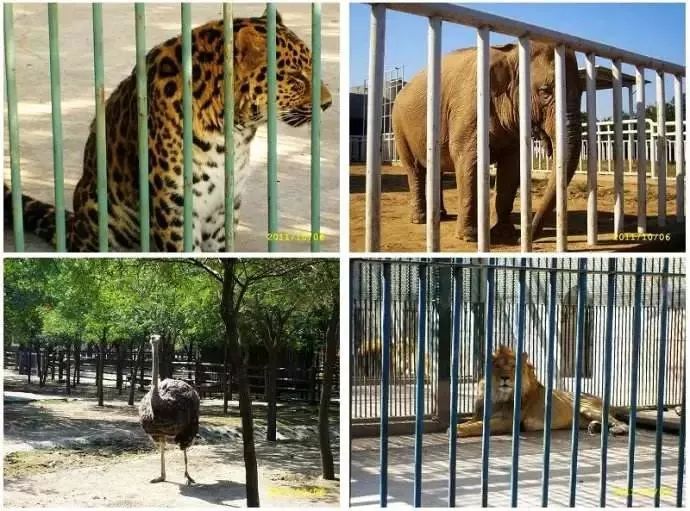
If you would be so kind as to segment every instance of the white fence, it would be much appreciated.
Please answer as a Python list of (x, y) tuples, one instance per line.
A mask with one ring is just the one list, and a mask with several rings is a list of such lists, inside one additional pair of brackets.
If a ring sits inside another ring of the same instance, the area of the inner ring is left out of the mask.
[[(648, 157), (651, 161), (656, 154), (655, 171), (658, 183), (658, 227), (666, 226), (667, 137), (665, 113), (664, 78), (668, 72), (674, 80), (675, 118), (674, 134), (682, 134), (682, 85), (685, 67), (559, 32), (451, 4), (380, 3), (371, 6), (369, 78), (370, 92), (367, 108), (365, 247), (366, 252), (378, 251), (380, 246), (381, 150), (383, 82), (383, 66), (385, 51), (385, 19), (386, 9), (428, 17), (427, 152), (426, 197), (427, 251), (440, 251), (440, 137), (437, 129), (440, 112), (440, 41), (443, 21), (475, 27), (477, 35), (477, 252), (489, 252), (489, 145), (488, 134), (490, 90), (489, 77), (490, 30), (519, 38), (520, 196), (529, 200), (521, 200), (521, 251), (532, 251), (531, 177), (533, 162), (531, 138), (531, 109), (529, 104), (530, 76), (530, 41), (539, 41), (554, 44), (555, 76), (556, 128), (554, 159), (556, 164), (556, 251), (567, 251), (567, 224), (566, 115), (565, 48), (586, 54), (587, 144), (587, 174), (588, 178), (587, 239), (589, 246), (598, 242), (596, 193), (600, 156), (593, 157), (597, 150), (595, 57), (611, 59), (613, 80), (613, 134), (613, 143), (607, 141), (604, 155), (613, 152), (614, 197), (614, 235), (622, 234), (623, 226), (624, 125), (622, 117), (622, 63), (635, 65), (637, 118), (632, 120), (637, 142), (644, 140), (646, 144), (635, 143), (638, 198), (638, 232), (647, 232), (646, 182)], [(651, 136), (648, 143), (645, 107), (644, 73), (645, 69), (654, 70), (656, 75), (657, 134), (655, 143)], [(675, 158), (676, 219), (684, 222), (684, 158)]]

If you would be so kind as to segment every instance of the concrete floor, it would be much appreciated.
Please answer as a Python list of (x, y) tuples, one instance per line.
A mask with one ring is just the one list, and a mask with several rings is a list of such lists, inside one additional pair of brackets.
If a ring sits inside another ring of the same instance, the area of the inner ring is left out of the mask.
[[(353, 439), (351, 446), (351, 506), (356, 507), (363, 506), (378, 507), (379, 483), (379, 441), (375, 438)], [(448, 469), (448, 442), (446, 433), (424, 435), (422, 505), (426, 507), (447, 507)], [(413, 447), (414, 435), (390, 437), (389, 444), (389, 507), (411, 507), (413, 497), (414, 459)], [(543, 433), (524, 433), (520, 435), (518, 505), (536, 507), (541, 506), (541, 482), (543, 466)], [(461, 439), (457, 446), (457, 506), (481, 506), (481, 438)], [(576, 492), (576, 506), (599, 507), (600, 438), (584, 431), (579, 434), (578, 466)], [(490, 447), (489, 482), (489, 506), (510, 506), (510, 487), (512, 436), (492, 436)], [(655, 432), (638, 429), (635, 454), (633, 506), (653, 506)], [(568, 506), (570, 469), (570, 431), (554, 431), (552, 435), (549, 487), (549, 506)], [(628, 437), (615, 437), (609, 440), (608, 463), (607, 506), (625, 507), (628, 448)], [(676, 495), (678, 436), (665, 433), (663, 440), (661, 506), (674, 506)]]
[[(44, 4), (14, 4), (17, 80), (22, 182), (25, 193), (53, 204), (53, 171), (47, 9)], [(90, 4), (60, 4), (59, 16), (66, 203), (71, 210), (73, 190), (82, 172), (83, 147), (94, 115), (93, 68), (93, 52)], [(338, 251), (339, 244), (339, 4), (322, 4), (322, 46), (323, 78), (334, 97), (333, 106), (322, 114), (321, 177), (321, 230), (325, 237), (321, 250)], [(310, 231), (309, 193), (310, 155), (310, 126), (295, 129), (279, 122), (278, 135), (279, 198), (279, 232), (296, 234)], [(236, 247), (238, 251), (266, 251), (267, 210), (266, 189), (266, 127), (260, 129), (252, 146), (251, 159), (256, 170), (243, 201)], [(103, 5), (106, 95), (131, 72), (135, 63), (134, 13), (132, 4), (111, 4)], [(146, 10), (148, 48), (180, 33), (180, 4), (148, 4)], [(285, 24), (306, 41), (310, 42), (311, 26), (309, 4), (280, 4), (279, 11)], [(219, 4), (194, 4), (192, 11), (193, 27), (222, 15), (222, 8)], [(264, 4), (234, 4), (234, 17), (259, 16), (264, 10)], [(309, 251), (308, 241), (278, 242), (280, 251)], [(51, 247), (35, 237), (27, 236), (26, 251), (51, 251)], [(9, 182), (9, 152), (5, 129), (5, 181)], [(14, 250), (12, 233), (4, 232), (5, 250)]]

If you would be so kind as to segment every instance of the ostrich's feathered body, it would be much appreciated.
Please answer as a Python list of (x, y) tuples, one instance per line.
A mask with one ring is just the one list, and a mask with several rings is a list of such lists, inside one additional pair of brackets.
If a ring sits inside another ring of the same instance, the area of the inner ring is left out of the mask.
[(171, 379), (165, 379), (159, 383), (157, 392), (153, 387), (143, 398), (139, 407), (140, 422), (144, 430), (154, 441), (167, 440), (172, 440), (183, 450), (191, 446), (198, 432), (199, 424), (199, 410), (200, 400), (197, 392), (192, 386), (181, 380)]

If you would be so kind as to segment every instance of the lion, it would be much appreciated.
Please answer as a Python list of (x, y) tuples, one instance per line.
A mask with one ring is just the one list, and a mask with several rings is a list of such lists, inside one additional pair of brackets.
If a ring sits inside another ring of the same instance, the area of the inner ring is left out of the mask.
[[(512, 349), (502, 345), (492, 355), (491, 416), (489, 425), (491, 434), (505, 434), (512, 433), (514, 388), (516, 356)], [(527, 353), (522, 354), (522, 372), (520, 429), (524, 431), (544, 431), (545, 400), (546, 389), (537, 379), (533, 365), (529, 362)], [(552, 413), (551, 430), (570, 429), (573, 423), (573, 393), (554, 389), (552, 396)], [(589, 394), (581, 393), (579, 428), (587, 429), (593, 434), (601, 431), (603, 403), (599, 397)], [(471, 420), (458, 425), (458, 437), (482, 436), (483, 426), (483, 412), (485, 381), (481, 379), (478, 386), (479, 390), (475, 400), (475, 410)], [(628, 425), (613, 415), (622, 415), (625, 408), (619, 407), (610, 407), (608, 418), (609, 432), (614, 435), (623, 435), (628, 433)]]

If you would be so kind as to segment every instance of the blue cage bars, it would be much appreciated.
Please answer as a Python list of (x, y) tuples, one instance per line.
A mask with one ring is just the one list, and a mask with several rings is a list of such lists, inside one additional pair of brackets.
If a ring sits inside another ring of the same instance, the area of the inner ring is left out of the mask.
[[(24, 237), (19, 145), (19, 120), (17, 112), (16, 68), (13, 6), (6, 3), (3, 7), (4, 22), (5, 66), (11, 175), (11, 196), (15, 250), (24, 252)], [(96, 128), (99, 251), (108, 252), (108, 204), (105, 120), (105, 105), (102, 3), (93, 3), (92, 10), (94, 85)], [(64, 199), (63, 152), (58, 25), (58, 3), (50, 3), (48, 8), (54, 172), (56, 247), (58, 251), (66, 250), (66, 227)], [(183, 92), (183, 131), (184, 219), (183, 244), (185, 252), (193, 250), (192, 215), (193, 200), (192, 155), (192, 40), (191, 3), (182, 3), (181, 10)], [(274, 4), (268, 2), (266, 10), (268, 19), (267, 32), (269, 108), (268, 131), (268, 186), (267, 193), (268, 215), (268, 251), (277, 251), (276, 237), (269, 234), (279, 231), (277, 133), (276, 9)], [(139, 192), (141, 197), (148, 197), (148, 150), (145, 4), (137, 3), (134, 7), (136, 42), (136, 67), (138, 102)], [(320, 87), (316, 86), (312, 94), (310, 205), (311, 238), (311, 251), (320, 251)], [(226, 252), (234, 249), (233, 218), (234, 155), (231, 130), (226, 130), (225, 157), (225, 228)], [(233, 117), (233, 94), (232, 43), (232, 9), (229, 4), (223, 4), (225, 47), (224, 69), (225, 125), (231, 125)], [(321, 4), (313, 4), (311, 9), (312, 25), (312, 83), (321, 84)], [(150, 216), (148, 200), (139, 200), (140, 251), (148, 252), (150, 244)]]
[[(486, 377), (479, 497), (483, 506), (490, 504), (490, 430), (491, 354), (500, 343), (512, 345), (517, 354), (526, 351), (546, 389), (545, 422), (551, 424), (552, 388), (572, 390), (575, 410), (584, 392), (602, 397), (604, 405), (603, 431), (608, 432), (608, 412), (613, 405), (629, 407), (630, 429), (625, 502), (631, 506), (635, 498), (635, 429), (638, 410), (656, 410), (654, 447), (654, 506), (661, 505), (663, 411), (684, 402), (685, 294), (685, 268), (681, 259), (497, 260), (437, 260), (353, 261), (351, 285), (352, 351), (351, 409), (353, 430), (378, 416), (380, 443), (379, 505), (386, 507), (389, 497), (388, 456), (390, 425), (414, 416), (414, 460), (411, 502), (415, 507), (424, 505), (422, 442), (426, 420), (432, 418), (449, 425), (447, 506), (454, 507), (463, 481), (456, 473), (457, 457), (462, 456), (463, 442), (456, 439), (456, 423), (472, 413), (472, 390), (480, 377)], [(510, 506), (517, 506), (519, 493), (520, 399), (514, 401), (510, 480)], [(570, 475), (567, 486), (568, 506), (578, 505), (578, 439), (588, 431), (579, 429), (578, 412), (571, 430)], [(541, 506), (549, 505), (552, 432), (547, 428), (543, 435)], [(607, 494), (609, 437), (601, 434), (598, 504), (606, 505)], [(682, 501), (685, 426), (683, 409), (679, 434), (676, 497), (678, 506)], [(449, 402), (430, 405), (425, 398), (435, 400), (442, 392), (428, 388), (450, 381)], [(516, 396), (521, 389), (521, 372), (516, 371)], [(439, 353), (448, 353), (450, 364), (438, 360)], [(438, 317), (448, 310), (448, 322)]]

